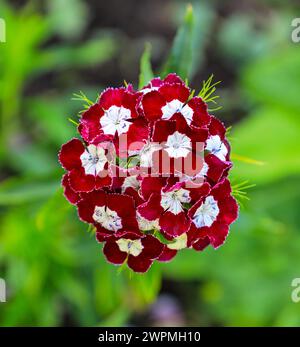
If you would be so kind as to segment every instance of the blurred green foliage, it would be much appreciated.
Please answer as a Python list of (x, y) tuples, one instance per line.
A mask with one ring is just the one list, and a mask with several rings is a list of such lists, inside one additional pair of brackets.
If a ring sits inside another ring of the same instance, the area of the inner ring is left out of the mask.
[[(74, 76), (77, 72), (104, 64), (119, 54), (119, 35), (112, 31), (92, 31), (88, 37), (83, 36), (91, 13), (83, 1), (52, 1), (48, 0), (45, 14), (31, 3), (17, 10), (4, 1), (0, 1), (0, 16), (6, 19), (8, 43), (0, 44), (0, 137), (1, 145), (0, 222), (0, 276), (6, 280), (8, 289), (7, 303), (0, 305), (0, 325), (84, 325), (123, 325), (142, 312), (158, 297), (162, 281), (171, 281), (184, 299), (182, 303), (188, 325), (269, 325), (300, 326), (300, 306), (291, 301), (291, 280), (299, 276), (300, 250), (299, 218), (300, 195), (300, 171), (298, 134), (300, 129), (299, 105), (300, 67), (300, 48), (289, 40), (290, 20), (294, 7), (270, 1), (263, 2), (271, 13), (266, 17), (246, 12), (230, 14), (223, 18), (217, 14), (218, 1), (212, 3), (196, 1), (187, 10), (163, 69), (164, 74), (171, 71), (193, 80), (199, 69), (204, 80), (219, 66), (209, 63), (214, 56), (207, 48), (222, 56), (225, 65), (236, 77), (234, 83), (225, 82), (220, 91), (223, 108), (217, 115), (227, 122), (236, 121), (230, 134), (234, 155), (261, 161), (265, 164), (259, 166), (236, 160), (231, 178), (236, 182), (246, 179), (258, 185), (249, 192), (250, 200), (241, 211), (239, 220), (234, 224), (226, 244), (216, 251), (209, 249), (202, 253), (183, 251), (169, 264), (155, 264), (147, 274), (142, 276), (118, 270), (105, 262), (92, 232), (87, 232), (87, 226), (78, 221), (75, 209), (63, 198), (60, 186), (62, 171), (57, 164), (57, 153), (61, 144), (76, 134), (75, 126), (68, 121), (68, 117), (74, 118), (82, 105), (71, 100), (72, 93), (82, 90), (94, 101), (102, 86), (83, 85)], [(140, 86), (152, 77), (150, 45), (147, 45), (141, 60)], [(35, 82), (41, 78), (48, 79), (54, 71), (60, 79), (51, 87), (35, 92)], [(182, 17), (186, 1), (175, 3)], [(238, 119), (230, 115), (235, 109), (243, 113)], [(202, 82), (197, 76), (194, 87), (199, 89)]]

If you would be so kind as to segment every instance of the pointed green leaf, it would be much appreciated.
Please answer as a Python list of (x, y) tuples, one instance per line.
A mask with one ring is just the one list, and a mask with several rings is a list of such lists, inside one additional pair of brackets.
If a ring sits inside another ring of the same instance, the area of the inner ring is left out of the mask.
[(183, 23), (179, 28), (176, 35), (171, 51), (170, 55), (163, 69), (163, 74), (164, 76), (171, 72), (175, 72), (184, 79), (188, 77), (191, 65), (192, 59), (192, 35), (194, 27), (194, 15), (192, 6), (188, 4), (186, 11)]
[(151, 64), (151, 46), (148, 42), (145, 47), (145, 49), (141, 57), (140, 64), (139, 86), (140, 89), (144, 86), (154, 77)]

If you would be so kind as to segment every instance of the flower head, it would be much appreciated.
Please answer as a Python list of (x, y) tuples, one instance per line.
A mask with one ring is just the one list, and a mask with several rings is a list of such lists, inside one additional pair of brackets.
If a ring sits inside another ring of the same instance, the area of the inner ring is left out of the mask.
[(154, 77), (145, 87), (136, 92), (131, 85), (118, 88), (108, 88), (101, 93), (97, 102), (89, 107), (81, 116), (78, 130), (82, 140), (73, 138), (61, 147), (58, 160), (66, 171), (62, 180), (65, 196), (69, 202), (77, 206), (79, 219), (94, 226), (98, 243), (103, 243), (103, 252), (107, 260), (115, 265), (127, 264), (129, 268), (136, 272), (146, 272), (155, 260), (164, 262), (172, 260), (182, 249), (202, 251), (209, 246), (216, 248), (223, 244), (228, 234), (230, 226), (238, 216), (238, 206), (231, 193), (230, 183), (227, 177), (232, 165), (230, 158), (230, 146), (226, 136), (226, 129), (221, 121), (209, 114), (207, 104), (199, 97), (194, 95), (186, 84), (175, 74), (170, 74), (163, 79)]

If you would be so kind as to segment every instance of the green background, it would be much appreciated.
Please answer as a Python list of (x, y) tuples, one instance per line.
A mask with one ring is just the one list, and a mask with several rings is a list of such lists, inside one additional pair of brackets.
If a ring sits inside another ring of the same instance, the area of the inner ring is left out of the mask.
[[(134, 1), (82, 1), (78, 0), (0, 1), (0, 17), (6, 21), (6, 43), (0, 43), (0, 275), (7, 282), (7, 303), (0, 303), (0, 325), (5, 326), (103, 326), (114, 325), (296, 326), (300, 326), (300, 305), (291, 300), (292, 280), (300, 276), (300, 158), (299, 154), (300, 112), (300, 45), (291, 41), (291, 21), (300, 14), (298, 1), (240, 1), (191, 1), (193, 8), (185, 13), (187, 1), (156, 0)], [(230, 132), (234, 162), (231, 178), (236, 185), (246, 180), (257, 185), (246, 192), (250, 200), (243, 199), (239, 220), (233, 225), (226, 243), (219, 250), (208, 249), (202, 253), (184, 250), (170, 264), (157, 264), (144, 276), (130, 274), (106, 263), (92, 233), (78, 220), (75, 208), (68, 203), (62, 195), (60, 180), (63, 172), (57, 161), (57, 153), (62, 143), (76, 134), (76, 128), (67, 118), (76, 119), (83, 102), (71, 99), (73, 94), (82, 91), (93, 100), (107, 85), (119, 86), (126, 80), (136, 86), (152, 76), (149, 64), (150, 49), (148, 45), (141, 62), (142, 72), (139, 77), (140, 61), (146, 42), (151, 43), (151, 60), (156, 74), (176, 70), (183, 78), (188, 77), (191, 87), (200, 90), (204, 81), (214, 72), (216, 81), (221, 80), (217, 93), (222, 109), (212, 112), (232, 128)], [(172, 49), (172, 41), (181, 23)]]

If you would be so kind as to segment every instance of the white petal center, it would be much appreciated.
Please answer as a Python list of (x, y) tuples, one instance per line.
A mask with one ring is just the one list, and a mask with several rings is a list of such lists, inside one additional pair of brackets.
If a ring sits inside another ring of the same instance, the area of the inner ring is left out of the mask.
[(131, 112), (129, 109), (125, 108), (122, 105), (121, 107), (113, 105), (109, 109), (105, 111), (104, 115), (101, 117), (100, 122), (101, 125), (104, 133), (105, 134), (115, 135), (116, 132), (120, 135), (127, 132), (129, 128), (132, 123), (128, 121), (131, 117)]
[(189, 191), (185, 189), (181, 188), (177, 190), (169, 192), (163, 192), (161, 198), (161, 205), (165, 211), (167, 210), (172, 213), (176, 215), (183, 211), (182, 203), (189, 203), (191, 200)]
[(187, 234), (185, 233), (175, 238), (175, 241), (167, 245), (169, 246), (166, 246), (170, 249), (177, 250), (183, 249), (187, 247)]
[(214, 136), (210, 136), (207, 140), (206, 146), (206, 150), (210, 152), (219, 158), (220, 160), (224, 161), (226, 160), (226, 156), (228, 152), (228, 150), (224, 143), (222, 142), (220, 137), (217, 135), (212, 135)]
[(217, 218), (217, 217), (219, 213), (219, 208), (217, 202), (214, 198), (213, 196), (208, 196), (198, 209), (196, 211), (193, 217), (193, 221), (197, 228), (204, 227), (210, 227)]
[(85, 171), (85, 174), (97, 175), (103, 170), (105, 165), (107, 162), (107, 158), (105, 154), (105, 150), (102, 147), (93, 145), (89, 145), (87, 148), (80, 157), (82, 165)]
[(137, 256), (141, 253), (144, 247), (143, 246), (140, 239), (135, 240), (125, 239), (122, 238), (116, 241), (116, 243), (117, 243), (120, 250), (120, 251), (125, 252), (130, 255)]
[(179, 112), (181, 113), (186, 120), (189, 125), (191, 124), (193, 116), (193, 110), (189, 105), (185, 104), (179, 100), (175, 99), (171, 101), (166, 103), (166, 105), (162, 107), (162, 119), (166, 119), (166, 120), (170, 119), (173, 115)]
[(122, 228), (122, 221), (120, 217), (118, 216), (117, 212), (112, 210), (105, 206), (96, 206), (94, 211), (93, 218), (99, 224), (106, 229), (113, 231), (116, 231)]
[(158, 230), (160, 229), (159, 224), (159, 219), (151, 220), (153, 221), (148, 220), (140, 215), (138, 212), (136, 215), (139, 227), (140, 230), (145, 231), (154, 230)]
[(191, 141), (189, 137), (177, 131), (170, 135), (168, 136), (167, 141), (165, 145), (165, 149), (168, 153), (170, 157), (177, 158), (182, 157), (186, 157), (191, 150), (192, 148)]
[(137, 175), (132, 175), (134, 176), (129, 176), (125, 178), (123, 183), (122, 186), (122, 192), (123, 194), (125, 190), (130, 187), (136, 190), (137, 191), (140, 187), (140, 183), (138, 179), (137, 180)]
[(153, 163), (152, 157), (154, 152), (155, 152), (161, 149), (161, 146), (157, 143), (154, 142), (152, 143), (148, 141), (143, 147), (140, 152), (140, 166), (143, 167), (151, 167)]

